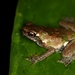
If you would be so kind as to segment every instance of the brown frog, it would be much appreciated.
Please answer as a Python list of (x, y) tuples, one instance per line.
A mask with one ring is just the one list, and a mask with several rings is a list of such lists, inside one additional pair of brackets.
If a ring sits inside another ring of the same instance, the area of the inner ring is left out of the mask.
[(47, 27), (37, 26), (30, 22), (26, 23), (26, 24), (25, 28), (24, 26), (22, 31), (23, 35), (37, 43), (38, 45), (46, 49), (47, 49), (47, 51), (41, 55), (37, 56), (38, 55), (32, 56), (29, 58), (26, 59), (33, 63), (36, 63), (43, 60), (55, 52), (60, 52), (61, 50), (62, 58), (58, 61), (65, 64), (66, 67), (71, 61), (73, 61), (75, 58), (75, 26), (74, 22), (66, 21), (67, 20), (62, 20), (59, 22), (59, 26), (61, 27), (57, 28), (51, 28)]

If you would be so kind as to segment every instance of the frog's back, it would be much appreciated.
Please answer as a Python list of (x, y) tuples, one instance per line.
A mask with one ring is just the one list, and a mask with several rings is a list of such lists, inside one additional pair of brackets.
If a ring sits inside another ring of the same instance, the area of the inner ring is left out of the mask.
[(75, 38), (75, 32), (72, 31), (64, 28), (45, 28), (44, 31), (45, 31), (51, 36), (61, 37), (62, 39), (67, 37), (68, 41), (69, 40), (73, 38)]

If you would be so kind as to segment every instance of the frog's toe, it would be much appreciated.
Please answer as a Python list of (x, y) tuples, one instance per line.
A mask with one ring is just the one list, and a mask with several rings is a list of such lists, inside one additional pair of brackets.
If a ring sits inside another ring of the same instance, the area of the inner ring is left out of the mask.
[(66, 66), (68, 66), (70, 64), (70, 60), (65, 58), (61, 58), (63, 59), (58, 60), (58, 62), (62, 63)]
[(26, 58), (26, 60), (27, 60), (34, 64), (38, 62), (37, 57), (38, 56), (32, 56), (34, 57)]

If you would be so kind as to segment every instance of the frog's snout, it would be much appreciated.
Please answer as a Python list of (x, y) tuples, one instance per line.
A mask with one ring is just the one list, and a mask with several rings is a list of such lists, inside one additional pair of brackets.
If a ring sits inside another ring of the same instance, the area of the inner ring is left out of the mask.
[(25, 35), (26, 33), (26, 31), (24, 27), (22, 30), (22, 34)]

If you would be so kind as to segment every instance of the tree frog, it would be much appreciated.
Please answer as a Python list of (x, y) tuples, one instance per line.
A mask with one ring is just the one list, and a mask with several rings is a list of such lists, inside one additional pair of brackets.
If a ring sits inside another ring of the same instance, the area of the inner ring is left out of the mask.
[(45, 59), (52, 54), (56, 52), (60, 52), (58, 53), (62, 52), (61, 53), (62, 58), (59, 60), (57, 61), (63, 63), (64, 63), (65, 67), (66, 66), (70, 63), (75, 59), (75, 26), (74, 22), (63, 20), (62, 19), (59, 23), (59, 28), (51, 28), (47, 27), (39, 26), (36, 25), (31, 22), (26, 23), (26, 25), (27, 26), (23, 27), (22, 31), (23, 35), (37, 43), (38, 45), (46, 49), (47, 49), (47, 51), (41, 55), (36, 55), (32, 56), (29, 58), (26, 59), (33, 63), (36, 63)]

